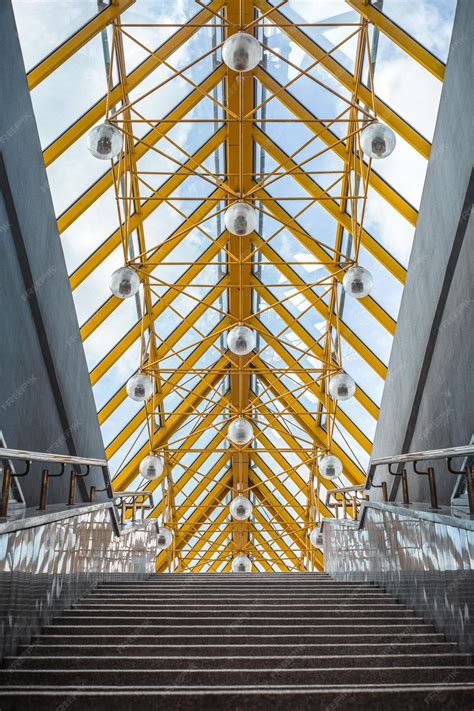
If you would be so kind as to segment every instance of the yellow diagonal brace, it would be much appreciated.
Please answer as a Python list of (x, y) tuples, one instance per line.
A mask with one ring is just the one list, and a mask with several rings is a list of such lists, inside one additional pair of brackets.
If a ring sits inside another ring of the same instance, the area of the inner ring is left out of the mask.
[[(270, 332), (255, 316), (251, 321), (253, 325), (264, 337), (267, 343), (279, 353), (284, 353), (287, 357), (285, 362), (294, 363), (295, 369), (299, 368), (297, 362), (287, 351), (284, 345), (282, 345), (279, 339), (275, 339)], [(378, 418), (379, 408), (363, 390), (358, 386), (356, 390), (355, 397), (366, 410), (376, 419)], [(324, 362), (325, 356), (324, 352), (321, 346), (307, 337), (308, 345), (313, 351), (308, 354), (317, 357)], [(289, 327), (298, 335), (303, 336), (302, 330), (306, 332), (285, 309), (287, 316), (286, 321)], [(320, 388), (318, 388), (319, 393), (318, 397), (322, 402), (324, 397)], [(308, 374), (306, 382), (310, 383), (314, 377)]]
[[(146, 416), (145, 408), (143, 406), (136, 414), (115, 437), (106, 449), (106, 455), (109, 460), (135, 431), (145, 422)], [(177, 369), (173, 376), (164, 382), (162, 389), (162, 396), (165, 397), (173, 392), (181, 380), (198, 359), (208, 350), (208, 343), (203, 343), (193, 351), (184, 364)], [(210, 389), (209, 382), (215, 383), (216, 379), (222, 378), (222, 374), (214, 374), (211, 369), (208, 375), (202, 378), (192, 391), (194, 397), (188, 400), (189, 412), (195, 406), (206, 396)], [(161, 445), (164, 439), (172, 435), (181, 424), (189, 415), (184, 416), (171, 414), (166, 420), (164, 426), (159, 429), (156, 436), (157, 448)], [(221, 368), (225, 366), (226, 360), (221, 358), (219, 362)], [(176, 406), (179, 411), (183, 411), (183, 405)]]
[[(345, 323), (339, 322), (339, 327), (341, 335), (349, 344), (384, 381), (387, 375), (387, 367)], [(264, 300), (290, 327), (301, 339), (305, 343), (310, 347), (312, 338), (304, 335), (308, 332), (288, 312), (284, 305), (278, 303), (278, 299), (254, 276), (251, 283), (256, 287)], [(329, 310), (324, 302), (316, 296), (312, 290), (308, 289), (304, 293), (305, 298), (310, 302), (326, 321), (329, 319)], [(289, 280), (297, 288), (304, 289), (304, 282), (289, 265), (282, 267), (277, 267)], [(267, 244), (263, 253), (269, 257), (270, 251)]]
[[(227, 129), (224, 127), (218, 131), (184, 164), (185, 168), (179, 168), (174, 175), (165, 182), (142, 206), (141, 213), (132, 215), (128, 223), (128, 229), (126, 236), (130, 235), (138, 226), (162, 204), (162, 200), (170, 196), (186, 179), (189, 175), (189, 169), (193, 169), (197, 162), (201, 162), (208, 158), (213, 152), (226, 139)], [(122, 243), (122, 231), (118, 229), (101, 245), (92, 254), (70, 277), (70, 285), (73, 290), (79, 286), (94, 270), (101, 262), (105, 259)]]
[[(89, 337), (122, 302), (119, 298), (112, 296), (80, 327), (82, 341), (84, 341)], [(190, 283), (205, 267), (205, 261), (211, 261), (217, 255), (219, 251), (225, 244), (225, 238), (222, 237), (214, 241), (203, 253), (200, 257), (198, 264), (191, 265), (183, 274), (180, 278), (180, 283)], [(181, 240), (185, 238), (185, 234), (172, 241), (168, 241), (163, 245), (159, 247), (153, 255), (153, 262), (159, 264)], [(163, 300), (168, 307), (174, 299), (178, 297), (181, 292), (177, 289), (170, 288), (162, 298), (159, 303)], [(205, 203), (193, 214), (197, 217), (203, 213), (205, 204), (210, 210), (208, 203)], [(181, 232), (181, 228), (178, 228), (175, 233)], [(157, 314), (163, 311), (162, 307)]]
[[(287, 90), (282, 90), (282, 85), (277, 81), (261, 67), (257, 67), (255, 75), (268, 90), (273, 93), (278, 92), (277, 98), (295, 117), (305, 122), (306, 127), (318, 136), (320, 140), (332, 149), (345, 164), (349, 158), (346, 146), (340, 142), (339, 137), (318, 120), (314, 115)], [(412, 225), (416, 226), (418, 211), (395, 190), (390, 185), (384, 178), (375, 172), (372, 166), (369, 176), (369, 184), (377, 192)], [(366, 163), (361, 171), (360, 161), (356, 161), (355, 168), (365, 181), (368, 170)]]
[[(310, 197), (321, 200), (319, 204), (339, 223), (352, 235), (352, 224), (350, 215), (345, 212), (341, 212), (340, 207), (336, 201), (329, 198), (329, 194), (308, 175), (299, 172), (292, 175), (295, 181), (303, 187)], [(405, 280), (407, 270), (378, 242), (363, 228), (360, 231), (361, 244), (403, 284)], [(285, 152), (263, 133), (259, 128), (254, 127), (254, 135), (257, 141), (274, 160), (287, 170), (295, 169), (298, 165)]]
[[(209, 507), (203, 513), (199, 513), (200, 509), (190, 518), (191, 522), (199, 521), (199, 519), (205, 520), (207, 513), (211, 512), (216, 502), (219, 502), (228, 490), (228, 486), (232, 481), (232, 475), (231, 471), (228, 471), (221, 480), (220, 479), (200, 504), (202, 507)], [(166, 553), (164, 550), (157, 558), (157, 572), (160, 572), (167, 567)], [(182, 540), (182, 537), (178, 535), (177, 542), (178, 546)]]
[[(343, 411), (339, 408), (337, 414), (337, 419), (340, 423), (360, 445), (369, 455), (373, 445), (367, 437)], [(320, 401), (323, 405), (326, 402), (325, 393), (315, 381), (312, 375), (305, 372), (299, 372), (299, 379), (307, 387), (309, 392), (313, 393)], [(271, 341), (271, 346), (275, 351), (291, 369), (298, 370), (298, 363), (279, 342), (277, 338)], [(259, 358), (255, 358), (253, 362), (256, 367), (266, 369), (266, 374), (259, 373), (259, 378), (267, 378), (273, 375), (268, 364)], [(378, 414), (377, 406), (365, 395), (366, 400), (361, 399), (361, 403), (365, 406), (369, 413), (376, 417)], [(270, 337), (268, 330), (264, 329), (261, 324), (260, 331), (265, 339)]]
[[(209, 92), (222, 80), (224, 73), (223, 68), (219, 67), (199, 85), (199, 89), (193, 91), (161, 121), (157, 123), (156, 127), (150, 131), (143, 137), (142, 142), (137, 143), (135, 149), (136, 160), (140, 159), (158, 142), (162, 135), (166, 135), (176, 124), (176, 122), (185, 117), (203, 98), (203, 92)], [(62, 233), (102, 195), (113, 185), (113, 175), (111, 169), (102, 176), (67, 209), (61, 214), (57, 221), (58, 231)], [(209, 210), (216, 204), (211, 202)]]
[[(211, 373), (203, 378), (193, 392), (186, 397), (179, 406), (182, 411), (186, 412), (198, 404), (219, 381), (223, 377), (221, 373), (215, 374)], [(150, 445), (147, 441), (144, 446), (134, 455), (121, 471), (119, 475), (114, 479), (114, 486), (116, 490), (125, 490), (130, 478), (136, 473), (140, 462), (145, 455), (149, 453)], [(172, 415), (166, 422), (165, 426), (157, 431), (154, 436), (152, 446), (154, 450), (164, 446), (168, 440), (183, 424), (187, 417), (186, 415)], [(218, 363), (218, 367), (224, 367), (227, 361), (222, 358)]]
[[(186, 453), (202, 435), (203, 431), (212, 426), (217, 416), (221, 413), (226, 403), (222, 399), (204, 418), (200, 419), (196, 430), (191, 432), (185, 440), (179, 451), (172, 454), (172, 459), (170, 463), (172, 467), (179, 463)], [(219, 430), (211, 440), (206, 450), (199, 454), (193, 462), (192, 466), (185, 471), (174, 485), (175, 496), (190, 479), (194, 477), (196, 472), (203, 466), (212, 453), (213, 448), (219, 446), (224, 437), (224, 433)], [(219, 467), (215, 469), (217, 462), (210, 471), (205, 473), (207, 481), (212, 477), (214, 471), (218, 473), (230, 455), (225, 454), (218, 459)], [(164, 474), (156, 480), (149, 483), (146, 487), (146, 491), (153, 491), (161, 484)], [(151, 518), (159, 516), (162, 510), (162, 502), (159, 502), (149, 514)]]
[[(162, 59), (166, 59), (178, 49), (198, 31), (198, 24), (207, 22), (214, 16), (210, 10), (219, 10), (226, 0), (212, 0), (209, 4), (209, 9), (202, 10), (193, 18), (193, 25), (185, 26), (176, 32), (149, 57), (127, 76), (127, 86), (130, 93), (159, 66)], [(48, 166), (55, 160), (81, 136), (96, 123), (106, 116), (107, 97), (104, 96), (49, 146), (44, 151), (44, 157), (45, 165)], [(109, 106), (119, 104), (122, 97), (122, 89), (119, 84), (109, 94)]]
[(91, 39), (105, 28), (111, 22), (128, 8), (134, 4), (135, 0), (112, 0), (110, 6), (105, 9), (96, 16), (52, 52), (48, 56), (27, 73), (28, 85), (31, 91), (44, 80), (53, 72), (73, 55)]
[[(339, 81), (351, 94), (355, 93), (356, 87), (353, 75), (324, 50), (301, 29), (289, 22), (287, 17), (274, 8), (265, 0), (255, 0), (256, 7), (263, 12), (271, 12), (268, 19), (282, 26), (282, 31), (315, 60), (320, 60), (320, 65)], [(374, 111), (379, 118), (393, 129), (425, 158), (429, 158), (431, 147), (430, 142), (411, 126), (378, 97), (373, 102), (371, 90), (360, 84), (357, 94), (360, 101)]]
[(347, 3), (379, 29), (385, 35), (438, 79), (443, 82), (445, 73), (445, 64), (388, 17), (385, 13), (381, 12), (373, 5), (365, 0), (346, 0)]
[[(274, 394), (287, 409), (289, 413), (298, 423), (301, 428), (313, 439), (317, 430), (316, 420), (310, 414), (306, 415), (301, 412), (302, 407), (298, 400), (286, 387), (279, 378), (268, 369), (266, 376), (263, 371), (266, 366), (259, 363), (259, 378)], [(341, 460), (344, 466), (354, 477), (354, 484), (361, 484), (365, 482), (365, 477), (363, 473), (352, 461), (334, 441), (332, 445), (332, 450)], [(346, 466), (350, 463), (351, 466)]]

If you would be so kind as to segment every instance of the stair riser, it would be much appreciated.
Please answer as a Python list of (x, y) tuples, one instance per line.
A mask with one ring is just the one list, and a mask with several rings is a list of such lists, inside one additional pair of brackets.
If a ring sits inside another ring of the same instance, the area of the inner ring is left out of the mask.
[(332, 686), (336, 684), (381, 684), (438, 683), (444, 679), (454, 680), (458, 683), (470, 682), (474, 685), (474, 667), (448, 667), (398, 668), (330, 669), (303, 669), (288, 668), (283, 661), (280, 666), (262, 671), (257, 668), (241, 670), (237, 668), (224, 670), (154, 670), (117, 671), (103, 670), (63, 671), (53, 670), (43, 671), (29, 670), (3, 671), (2, 676), (3, 685), (23, 685), (27, 686), (50, 685), (92, 685), (124, 687), (153, 686), (207, 686), (219, 687), (220, 685), (259, 686), (282, 684), (312, 684)]
[[(166, 611), (159, 608), (155, 610), (126, 609), (120, 608), (110, 612), (104, 611), (89, 611), (89, 610), (69, 612), (56, 620), (68, 624), (75, 624), (81, 622), (85, 624), (94, 623), (104, 624), (113, 619), (114, 622), (124, 623), (125, 621), (137, 623), (144, 619), (161, 621), (165, 624), (172, 622), (190, 624), (207, 624), (211, 621), (218, 619), (222, 624), (235, 622), (241, 620), (251, 620), (254, 624), (266, 623), (273, 624), (281, 622), (282, 616), (276, 612), (247, 609), (235, 611), (180, 611)], [(297, 621), (299, 625), (304, 622), (314, 622), (322, 618), (326, 618), (332, 613), (347, 618), (363, 619), (372, 620), (375, 614), (377, 618), (416, 619), (421, 622), (420, 617), (415, 617), (412, 612), (401, 609), (378, 610), (372, 613), (366, 610), (325, 610), (300, 611), (284, 611), (285, 620)]]
[(18, 711), (19, 707), (24, 711), (49, 711), (69, 708), (72, 704), (75, 711), (137, 711), (137, 705), (141, 711), (170, 711), (174, 709), (181, 711), (201, 711), (205, 710), (246, 711), (287, 711), (292, 708), (301, 711), (326, 711), (334, 709), (338, 711), (382, 711), (419, 711), (423, 709), (439, 711), (441, 698), (443, 711), (457, 711), (473, 709), (474, 691), (470, 690), (426, 686), (421, 688), (367, 689), (353, 688), (301, 690), (295, 689), (272, 691), (257, 690), (237, 692), (233, 689), (224, 691), (209, 692), (199, 689), (188, 692), (125, 692), (109, 691), (98, 694), (93, 691), (72, 689), (52, 695), (14, 690), (1, 693), (2, 711)]
[[(117, 655), (132, 656), (154, 655), (171, 657), (206, 656), (242, 656), (249, 655), (253, 657), (301, 654), (315, 655), (350, 655), (353, 659), (361, 655), (403, 654), (423, 656), (431, 654), (453, 654), (458, 651), (456, 645), (445, 642), (418, 643), (414, 642), (386, 642), (382, 643), (348, 644), (343, 641), (333, 644), (322, 642), (316, 644), (308, 643), (300, 643), (288, 644), (283, 641), (279, 644), (234, 644), (228, 645), (224, 643), (208, 644), (158, 644), (144, 643), (141, 639), (139, 644), (132, 642), (115, 647)], [(37, 656), (59, 656), (64, 655), (97, 657), (110, 655), (110, 645), (85, 643), (77, 645), (70, 639), (62, 645), (42, 643), (27, 648), (27, 655), (24, 660)]]
[[(292, 642), (308, 644), (355, 642), (359, 644), (372, 643), (391, 645), (394, 641), (423, 643), (430, 642), (444, 642), (444, 635), (436, 633), (412, 633), (403, 634), (386, 633), (385, 629), (378, 633), (367, 633), (360, 632), (354, 633), (352, 626), (349, 633), (342, 631), (308, 635), (280, 635), (272, 634), (264, 635), (236, 634), (232, 636), (232, 644), (269, 644), (273, 645), (292, 644)], [(64, 635), (56, 634), (45, 635), (40, 638), (40, 644), (53, 644), (70, 645), (73, 637), (74, 644), (89, 644), (93, 642), (98, 644), (113, 645), (117, 647), (127, 644), (141, 645), (151, 644), (159, 646), (173, 644), (185, 645), (226, 644), (225, 640), (221, 634), (212, 635), (203, 633), (190, 635), (182, 634), (143, 634), (143, 630), (135, 629), (134, 634), (121, 637), (116, 635), (98, 634), (78, 634), (76, 630), (72, 633)]]
[(295, 647), (291, 653), (267, 656), (235, 656), (229, 652), (218, 657), (208, 656), (205, 651), (201, 656), (187, 657), (166, 656), (159, 650), (152, 656), (143, 656), (143, 649), (141, 656), (128, 656), (128, 652), (119, 649), (117, 655), (91, 658), (86, 657), (62, 656), (37, 658), (31, 657), (23, 659), (20, 666), (15, 658), (6, 660), (6, 668), (12, 667), (23, 670), (49, 670), (52, 666), (56, 670), (134, 670), (138, 669), (157, 670), (181, 670), (188, 669), (192, 670), (227, 669), (234, 667), (245, 669), (307, 668), (315, 670), (333, 668), (412, 667), (437, 666), (435, 667), (468, 666), (471, 658), (467, 655), (447, 654), (427, 654), (422, 657), (412, 654), (401, 654), (359, 655), (355, 657), (351, 655), (316, 656), (312, 655), (302, 656), (305, 650)]

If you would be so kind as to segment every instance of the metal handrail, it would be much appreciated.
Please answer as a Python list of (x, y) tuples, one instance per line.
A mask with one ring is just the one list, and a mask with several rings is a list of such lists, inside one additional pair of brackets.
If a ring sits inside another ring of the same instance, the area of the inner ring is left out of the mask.
[[(347, 514), (347, 507), (352, 508), (353, 516), (354, 520), (357, 517), (360, 504), (365, 497), (361, 498), (358, 497), (359, 492), (365, 491), (365, 485), (355, 485), (347, 487), (339, 487), (327, 490), (325, 503), (327, 508), (336, 508), (336, 518), (339, 518), (339, 508), (342, 507), (343, 511), (343, 517), (345, 518)], [(337, 497), (340, 493), (341, 497), (340, 502)], [(350, 495), (348, 501), (345, 495)], [(334, 503), (331, 503), (332, 496), (334, 499)]]
[[(121, 522), (123, 526), (125, 522), (127, 508), (132, 510), (132, 521), (135, 521), (137, 506), (139, 507), (142, 515), (143, 520), (144, 511), (149, 510), (153, 510), (155, 507), (152, 491), (115, 491), (113, 497), (115, 502), (117, 499), (121, 502), (117, 505), (121, 508)], [(143, 497), (143, 502), (137, 505), (137, 500)], [(127, 503), (126, 499), (131, 499), (132, 503)], [(146, 499), (148, 499), (148, 504), (144, 504)]]
[[(68, 505), (74, 505), (76, 478), (88, 476), (91, 467), (97, 467), (101, 469), (108, 498), (112, 500), (113, 494), (109, 470), (106, 460), (51, 453), (44, 453), (5, 448), (0, 448), (0, 460), (10, 461), (15, 460), (24, 461), (27, 465), (25, 472), (19, 473), (13, 472), (9, 466), (5, 467), (2, 485), (2, 497), (0, 503), (0, 517), (7, 516), (10, 491), (11, 477), (26, 476), (29, 472), (31, 462), (42, 462), (52, 464), (59, 464), (61, 468), (59, 474), (51, 475), (47, 469), (43, 469), (40, 499), (40, 509), (45, 510), (47, 503), (48, 484), (50, 476), (62, 476), (66, 465), (69, 464), (76, 469), (71, 472)], [(87, 468), (85, 473), (80, 472), (80, 466)]]
[[(389, 472), (392, 476), (400, 476), (402, 481), (403, 502), (409, 504), (407, 469), (401, 465), (413, 463), (414, 472), (419, 475), (426, 475), (429, 481), (431, 505), (434, 509), (438, 508), (435, 473), (433, 467), (428, 467), (426, 471), (420, 470), (417, 466), (419, 462), (446, 459), (449, 472), (453, 474), (463, 474), (465, 478), (466, 489), (468, 498), (470, 513), (474, 516), (474, 488), (472, 478), (472, 468), (468, 463), (463, 471), (452, 469), (451, 461), (456, 458), (467, 457), (474, 454), (474, 444), (426, 451), (408, 453), (375, 459), (371, 461), (366, 482), (366, 489), (369, 490), (374, 485), (374, 478), (377, 467), (387, 465)], [(386, 485), (384, 490), (384, 500), (387, 500)], [(392, 471), (392, 465), (397, 465), (397, 471)]]

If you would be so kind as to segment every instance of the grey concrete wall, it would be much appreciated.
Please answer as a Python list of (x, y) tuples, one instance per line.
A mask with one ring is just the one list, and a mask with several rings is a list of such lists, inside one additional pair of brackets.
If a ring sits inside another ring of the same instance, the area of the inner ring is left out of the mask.
[[(10, 0), (1, 0), (0, 7), (0, 325), (1, 332), (0, 379), (0, 429), (9, 447), (104, 458), (104, 450), (85, 358), (49, 189)], [(37, 468), (21, 483), (29, 503), (36, 505), (39, 488), (39, 473)], [(68, 481), (63, 477), (50, 482), (50, 503), (66, 501)], [(91, 473), (87, 483), (102, 486), (101, 473)]]
[[(474, 431), (474, 374), (473, 363), (474, 329), (474, 225), (472, 216), (474, 147), (474, 2), (470, 0), (459, 0), (455, 20), (445, 79), (412, 252), (376, 431), (372, 458), (405, 452), (468, 444)], [(446, 473), (439, 477), (438, 485), (441, 501), (448, 504), (455, 478)], [(425, 478), (412, 477), (411, 482), (412, 500), (428, 500)], [(393, 478), (388, 476), (387, 481), (393, 485)]]

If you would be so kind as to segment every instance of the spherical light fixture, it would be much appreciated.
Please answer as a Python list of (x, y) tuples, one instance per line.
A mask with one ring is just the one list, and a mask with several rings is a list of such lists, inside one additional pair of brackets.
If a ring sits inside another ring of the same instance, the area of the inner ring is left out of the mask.
[(372, 291), (374, 284), (374, 280), (372, 274), (366, 268), (359, 266), (352, 266), (345, 274), (343, 280), (343, 287), (346, 293), (354, 298), (359, 299), (365, 297)]
[(168, 528), (164, 527), (160, 527), (158, 531), (157, 538), (157, 549), (161, 550), (167, 549), (171, 545), (173, 537), (172, 532)]
[(369, 157), (375, 159), (382, 159), (388, 157), (394, 150), (396, 143), (396, 137), (394, 132), (387, 126), (377, 121), (375, 121), (362, 130), (360, 136), (360, 140), (362, 151)]
[(149, 400), (153, 393), (153, 381), (149, 376), (138, 373), (129, 379), (126, 386), (127, 393), (130, 398), (134, 400), (143, 402)]
[(232, 571), (238, 573), (250, 573), (251, 571), (252, 563), (250, 559), (246, 556), (242, 554), (240, 554), (233, 558), (232, 563)]
[(251, 234), (257, 228), (257, 217), (255, 209), (250, 205), (244, 202), (235, 202), (228, 207), (224, 215), (224, 223), (226, 228), (231, 234), (239, 236), (245, 236)]
[(354, 380), (346, 373), (338, 373), (330, 378), (329, 383), (329, 394), (334, 400), (341, 401), (349, 399), (354, 395), (356, 387)]
[(101, 160), (108, 160), (113, 159), (118, 156), (122, 148), (122, 134), (118, 128), (108, 123), (104, 123), (94, 127), (89, 133), (87, 141), (89, 152), (95, 157)]
[(248, 355), (256, 346), (256, 335), (255, 331), (245, 326), (239, 325), (229, 330), (227, 337), (227, 345), (229, 350), (234, 354), (239, 356)]
[(112, 293), (117, 297), (121, 299), (126, 299), (134, 296), (138, 291), (140, 284), (140, 280), (138, 274), (132, 269), (128, 267), (121, 267), (113, 272), (109, 281), (109, 287)]
[(241, 416), (231, 422), (228, 428), (228, 439), (234, 444), (238, 446), (243, 446), (249, 443), (253, 438), (253, 428), (251, 422)]
[(242, 495), (239, 495), (233, 499), (230, 504), (230, 512), (233, 518), (237, 520), (242, 521), (246, 520), (250, 517), (253, 508), (251, 503), (248, 498)]
[(262, 45), (254, 36), (244, 32), (238, 32), (225, 40), (222, 49), (222, 57), (225, 64), (231, 69), (237, 72), (243, 72), (252, 70), (262, 61), (263, 55)]
[(320, 474), (324, 477), (329, 480), (333, 480), (337, 478), (342, 475), (343, 467), (341, 460), (337, 457), (330, 454), (328, 454), (321, 457), (318, 462), (318, 467)]
[(158, 456), (151, 454), (143, 458), (141, 462), (139, 467), (139, 471), (142, 477), (150, 481), (154, 481), (160, 476), (163, 470), (163, 460)]
[(321, 534), (321, 530), (320, 526), (318, 526), (312, 530), (309, 537), (310, 538), (310, 542), (313, 547), (318, 547), (319, 544), (320, 546), (320, 542), (319, 538)]

